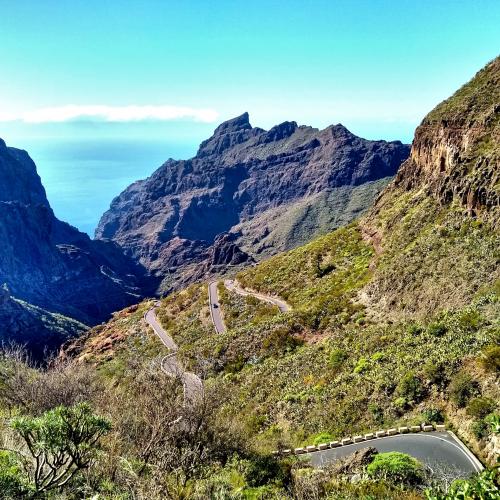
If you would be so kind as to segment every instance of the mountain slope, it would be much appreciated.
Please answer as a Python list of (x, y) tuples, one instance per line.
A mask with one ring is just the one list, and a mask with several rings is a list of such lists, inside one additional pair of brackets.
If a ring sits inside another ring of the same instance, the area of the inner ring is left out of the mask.
[[(257, 307), (254, 301), (222, 290), (221, 305), (229, 329), (222, 335), (214, 331), (207, 306), (206, 285), (196, 284), (163, 300), (157, 315), (180, 347), (178, 355), (188, 369), (204, 375), (207, 392), (220, 391), (228, 396), (217, 409), (218, 420), (230, 428), (240, 428), (255, 449), (268, 450), (311, 443), (321, 431), (323, 441), (399, 425), (446, 421), (486, 460), (493, 464), (499, 446), (485, 424), (485, 413), (499, 412), (498, 349), (500, 331), (499, 258), (500, 239), (495, 198), (499, 168), (495, 155), (497, 146), (499, 62), (497, 58), (446, 103), (447, 109), (467, 109), (467, 120), (445, 113), (431, 113), (417, 130), (411, 156), (366, 216), (346, 227), (238, 273), (240, 284), (287, 300), (294, 310), (284, 315), (271, 308)], [(138, 316), (134, 321), (118, 316), (104, 328), (92, 332), (77, 351), (79, 359), (98, 364), (112, 377), (119, 377), (119, 366), (134, 353), (129, 348), (144, 341), (149, 332)], [(445, 157), (443, 171), (441, 158), (445, 151), (454, 151)], [(113, 352), (120, 352), (120, 364), (114, 359)], [(497, 96), (487, 105), (484, 96)]]
[(241, 262), (260, 258), (278, 250), (291, 248), (317, 234), (322, 234), (355, 217), (370, 205), (374, 197), (408, 154), (408, 147), (399, 142), (369, 141), (356, 137), (340, 124), (320, 130), (287, 121), (267, 131), (251, 126), (246, 113), (220, 125), (209, 139), (203, 142), (194, 158), (184, 161), (169, 160), (148, 179), (134, 183), (112, 202), (110, 210), (103, 216), (96, 231), (98, 239), (112, 239), (150, 270), (166, 280), (162, 288), (200, 278), (210, 272), (223, 270), (230, 262), (211, 262), (212, 246), (221, 233), (234, 233), (230, 240), (241, 249)]
[[(138, 300), (141, 296), (140, 287), (144, 272), (122, 253), (118, 246), (110, 242), (93, 241), (86, 235), (56, 218), (48, 202), (34, 163), (25, 151), (8, 147), (1, 140), (0, 145), (0, 238), (2, 245), (0, 256), (0, 284), (5, 284), (14, 298), (48, 311), (68, 316), (86, 324), (94, 324), (108, 318), (111, 312)], [(27, 340), (19, 330), (14, 336), (9, 333), (10, 324), (2, 323), (3, 335), (23, 343)], [(0, 306), (4, 308), (13, 301), (7, 301)], [(50, 343), (53, 348), (57, 343), (53, 338)]]

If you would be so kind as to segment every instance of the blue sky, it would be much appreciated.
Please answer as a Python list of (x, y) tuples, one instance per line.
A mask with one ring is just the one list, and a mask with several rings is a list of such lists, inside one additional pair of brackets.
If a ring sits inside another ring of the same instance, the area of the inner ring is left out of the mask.
[[(104, 140), (159, 141), (183, 147), (165, 149), (165, 159), (171, 151), (193, 151), (220, 121), (249, 110), (252, 124), (266, 128), (288, 119), (318, 127), (340, 122), (362, 137), (411, 140), (415, 126), (432, 107), (455, 90), (500, 51), (500, 2), (496, 0), (406, 0), (220, 1), (118, 0), (0, 0), (0, 136), (11, 144), (37, 151), (40, 142), (100, 141)], [(146, 175), (159, 165), (140, 164), (137, 169), (137, 177)]]

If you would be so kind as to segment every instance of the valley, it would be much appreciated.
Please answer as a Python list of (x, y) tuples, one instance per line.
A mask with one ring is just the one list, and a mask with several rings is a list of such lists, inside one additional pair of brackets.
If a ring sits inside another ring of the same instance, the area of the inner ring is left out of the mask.
[[(490, 62), (450, 97), (429, 112), (416, 130), (411, 149), (399, 142), (365, 141), (338, 124), (320, 130), (285, 122), (268, 130), (252, 127), (247, 113), (221, 124), (190, 160), (169, 160), (148, 179), (134, 183), (113, 201), (93, 240), (54, 218), (34, 166), (25, 153), (0, 144), (0, 166), (14, 183), (14, 172), (24, 168), (26, 176), (18, 176), (11, 192), (0, 183), (1, 205), (8, 215), (0, 223), (8, 244), (0, 262), (4, 286), (0, 308), (37, 307), (57, 311), (43, 319), (59, 328), (56, 312), (72, 322), (61, 348), (48, 367), (33, 366), (17, 347), (0, 354), (0, 480), (21, 495), (47, 496), (36, 480), (37, 458), (29, 459), (32, 430), (60, 420), (61, 414), (100, 425), (92, 459), (75, 476), (70, 494), (100, 498), (362, 499), (450, 500), (455, 498), (499, 498), (498, 457), (500, 452), (500, 57)], [(35, 464), (27, 474), (16, 457)]]

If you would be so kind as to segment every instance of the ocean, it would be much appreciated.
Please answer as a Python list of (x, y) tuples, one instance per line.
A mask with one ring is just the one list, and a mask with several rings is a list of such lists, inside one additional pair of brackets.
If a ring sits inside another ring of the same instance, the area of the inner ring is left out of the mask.
[(23, 145), (35, 162), (50, 203), (57, 217), (67, 222), (93, 237), (95, 228), (102, 214), (108, 209), (111, 202), (121, 191), (133, 182), (147, 177), (170, 157), (177, 159), (188, 159), (196, 153), (196, 144), (175, 144), (159, 141), (121, 141), (108, 139), (103, 140), (70, 141), (44, 140), (29, 141)]

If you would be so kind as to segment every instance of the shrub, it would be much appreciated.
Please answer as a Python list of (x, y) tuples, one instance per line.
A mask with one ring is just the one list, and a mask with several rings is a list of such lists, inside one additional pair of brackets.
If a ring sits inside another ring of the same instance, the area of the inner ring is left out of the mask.
[(313, 440), (313, 444), (316, 445), (329, 442), (333, 440), (333, 436), (329, 433), (327, 432), (323, 432), (316, 435)]
[(369, 363), (367, 359), (365, 358), (360, 358), (356, 365), (354, 369), (354, 373), (360, 374), (368, 370), (369, 366)]
[(367, 472), (370, 477), (376, 479), (383, 479), (398, 483), (412, 484), (416, 484), (421, 482), (423, 478), (423, 466), (414, 458), (406, 454), (398, 452), (386, 452), (375, 455), (374, 461), (367, 466)]
[(425, 394), (425, 390), (422, 383), (421, 379), (412, 372), (407, 372), (400, 381), (397, 388), (397, 391), (400, 396), (404, 398), (410, 403), (416, 403), (422, 400)]
[(51, 490), (61, 488), (70, 481), (81, 471), (90, 467), (99, 452), (100, 438), (110, 431), (111, 426), (108, 420), (93, 413), (89, 405), (84, 402), (71, 407), (61, 406), (46, 412), (39, 417), (22, 416), (13, 418), (9, 426), (24, 440), (32, 460), (27, 457), (22, 462), (27, 465), (25, 471), (35, 495), (40, 496)]
[(423, 331), (423, 327), (416, 323), (411, 323), (408, 328), (408, 332), (410, 335), (415, 336), (420, 335)]
[(488, 346), (483, 350), (481, 358), (481, 363), (486, 370), (494, 372), (500, 372), (500, 346), (496, 345), (491, 345), (493, 346)]
[(447, 332), (447, 328), (445, 324), (438, 322), (433, 322), (428, 326), (427, 331), (431, 336), (438, 337), (442, 337)]
[(453, 483), (447, 492), (443, 492), (439, 490), (425, 490), (427, 500), (459, 500), (457, 499), (471, 500), (496, 499), (500, 497), (499, 477), (499, 473), (497, 469), (486, 469), (478, 475), (466, 480), (458, 480)]
[(485, 418), (485, 420), (488, 424), (490, 427), (491, 431), (498, 435), (499, 433), (500, 435), (500, 415), (496, 413)]
[(459, 407), (464, 407), (469, 399), (473, 396), (479, 394), (479, 384), (468, 374), (463, 372), (456, 375), (452, 381), (449, 388), (449, 395), (451, 400)]
[(329, 358), (329, 363), (332, 368), (337, 368), (341, 366), (343, 362), (347, 359), (347, 354), (344, 350), (340, 349), (335, 349), (330, 353)]
[(384, 419), (384, 414), (383, 410), (378, 404), (374, 403), (369, 403), (368, 405), (368, 409), (371, 414), (376, 422), (378, 423), (382, 423)]
[(428, 379), (430, 383), (431, 383), (439, 387), (445, 386), (448, 380), (446, 369), (446, 365), (441, 362), (435, 362), (430, 360), (424, 365), (423, 369), (423, 373), (424, 377)]
[(268, 455), (261, 456), (255, 456), (251, 459), (244, 462), (244, 473), (245, 479), (249, 486), (254, 487), (258, 487), (266, 484), (272, 481), (278, 482), (282, 484), (287, 484), (290, 480), (290, 463), (286, 461), (280, 462), (273, 457)]
[(23, 498), (27, 491), (27, 489), (24, 484), (22, 471), (20, 465), (12, 453), (5, 451), (0, 451), (0, 491), (3, 498)]
[(437, 408), (427, 408), (423, 413), (424, 420), (429, 423), (436, 423), (438, 424), (444, 422), (444, 418), (443, 414), (441, 410)]
[(379, 362), (383, 360), (385, 356), (383, 352), (377, 352), (372, 355), (371, 360), (375, 362)]
[(490, 427), (488, 424), (485, 420), (479, 420), (473, 423), (471, 428), (472, 432), (477, 439), (481, 439), (489, 435), (491, 430), (490, 431)]
[(467, 414), (477, 418), (482, 419), (495, 410), (496, 406), (495, 401), (489, 398), (485, 397), (478, 397), (471, 400), (467, 405)]
[(277, 328), (268, 335), (263, 341), (263, 350), (272, 355), (278, 355), (283, 353), (293, 351), (298, 346), (302, 344), (302, 340), (292, 335), (287, 328)]
[(399, 397), (395, 399), (393, 403), (396, 408), (402, 410), (406, 409), (408, 406), (408, 401), (403, 397)]

